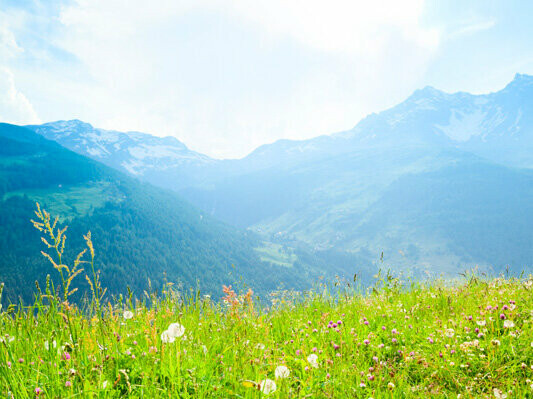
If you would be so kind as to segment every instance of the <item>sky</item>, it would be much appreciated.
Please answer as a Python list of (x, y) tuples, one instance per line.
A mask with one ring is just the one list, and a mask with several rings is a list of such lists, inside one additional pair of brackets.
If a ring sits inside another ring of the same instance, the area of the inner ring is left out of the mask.
[(365, 115), (386, 109), (402, 101), (417, 89), (429, 85), (448, 92), (463, 91), (483, 93), (501, 89), (518, 73), (533, 74), (533, 1), (456, 1), (260, 0), (0, 0), (0, 121), (19, 124), (33, 124), (58, 120), (79, 119), (101, 128), (145, 132), (160, 136), (174, 136), (192, 149), (217, 158), (236, 158), (244, 156), (260, 145), (282, 139), (304, 139), (351, 129)]

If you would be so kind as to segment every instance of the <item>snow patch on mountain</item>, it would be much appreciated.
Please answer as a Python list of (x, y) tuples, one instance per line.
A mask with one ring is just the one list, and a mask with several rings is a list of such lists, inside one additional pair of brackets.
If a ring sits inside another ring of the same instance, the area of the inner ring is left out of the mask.
[(472, 112), (466, 112), (461, 110), (451, 109), (451, 116), (448, 125), (443, 126), (439, 125), (434, 126), (451, 139), (455, 141), (462, 142), (468, 141), (470, 139), (474, 136), (478, 136), (482, 135), (484, 131), (483, 127), (483, 123), (488, 114), (479, 109), (477, 109)]
[(128, 151), (132, 156), (138, 159), (171, 157), (180, 156), (180, 158), (198, 158), (186, 153), (184, 155), (180, 150), (175, 148), (161, 145), (149, 145), (143, 144), (138, 146), (129, 148)]
[[(102, 157), (106, 155), (100, 148), (88, 148), (84, 150), (93, 157)], [(79, 148), (79, 146), (76, 146), (76, 148)]]

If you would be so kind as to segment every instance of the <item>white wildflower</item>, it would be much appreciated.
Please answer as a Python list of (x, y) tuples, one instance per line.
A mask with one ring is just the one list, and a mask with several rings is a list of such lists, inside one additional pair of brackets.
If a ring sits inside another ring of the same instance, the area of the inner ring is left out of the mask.
[(266, 379), (259, 382), (259, 388), (260, 390), (263, 394), (268, 395), (276, 391), (277, 387), (275, 381), (274, 381), (270, 379)]
[(319, 367), (318, 362), (318, 356), (315, 354), (310, 354), (307, 358), (307, 360), (312, 367), (317, 368)]
[(184, 326), (183, 326), (178, 323), (174, 323), (170, 324), (167, 330), (174, 338), (180, 337), (185, 333), (185, 329)]
[(486, 325), (486, 321), (484, 320), (480, 320), (482, 321), (478, 321), (476, 322), (478, 326), (484, 326)]
[(128, 320), (129, 319), (133, 318), (134, 315), (132, 311), (126, 310), (128, 311), (124, 311), (123, 315), (124, 319)]
[(505, 320), (503, 324), (504, 328), (513, 328), (515, 325), (513, 321), (511, 320)]
[(277, 379), (288, 378), (290, 374), (290, 370), (285, 366), (283, 365), (279, 365), (281, 366), (277, 366), (275, 370), (275, 376)]
[(507, 394), (503, 393), (502, 391), (497, 388), (494, 388), (493, 390), (494, 396), (498, 399), (503, 399), (507, 398)]
[(454, 331), (454, 330), (450, 328), (445, 331), (445, 334), (448, 338), (452, 338), (453, 337), (455, 332)]
[(163, 343), (172, 343), (175, 341), (175, 337), (167, 330), (165, 330), (161, 335), (161, 339)]

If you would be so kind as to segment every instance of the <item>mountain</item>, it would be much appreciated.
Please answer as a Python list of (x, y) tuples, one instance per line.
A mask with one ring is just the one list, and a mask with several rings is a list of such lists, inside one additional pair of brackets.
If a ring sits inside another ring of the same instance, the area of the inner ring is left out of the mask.
[[(493, 93), (478, 95), (460, 92), (451, 94), (429, 87), (416, 91), (402, 103), (385, 111), (367, 116), (351, 130), (306, 140), (283, 140), (260, 147), (244, 158), (236, 160), (213, 160), (167, 173), (154, 168), (142, 177), (158, 185), (175, 190), (204, 211), (233, 225), (256, 231), (266, 239), (293, 245), (304, 243), (318, 253), (333, 250), (374, 259), (383, 251), (389, 264), (401, 270), (451, 273), (476, 265), (497, 272), (509, 265), (515, 270), (533, 267), (533, 254), (528, 243), (533, 241), (533, 200), (533, 184), (531, 173), (533, 166), (533, 76), (518, 74), (505, 88)], [(492, 256), (495, 248), (499, 249), (498, 256)], [(53, 138), (63, 145), (61, 138)]]
[(182, 143), (174, 137), (159, 138), (148, 134), (137, 132), (121, 132), (95, 128), (89, 124), (78, 120), (69, 120), (30, 126), (26, 126), (46, 138), (58, 142), (64, 147), (121, 171), (162, 186), (171, 178), (179, 181), (181, 186), (192, 185), (192, 181), (188, 180), (195, 170), (217, 162), (207, 156), (190, 150)]
[[(37, 232), (30, 223), (37, 201), (53, 215), (61, 216), (60, 225), (68, 225), (67, 255), (71, 261), (84, 245), (82, 236), (91, 230), (96, 252), (96, 267), (102, 271), (103, 285), (109, 288), (111, 294), (123, 293), (127, 285), (139, 296), (150, 287), (160, 290), (166, 281), (178, 283), (184, 289), (199, 287), (203, 292), (218, 296), (224, 283), (244, 282), (262, 294), (281, 286), (301, 289), (313, 285), (320, 276), (326, 276), (325, 261), (302, 250), (265, 241), (252, 232), (243, 231), (218, 221), (179, 198), (176, 194), (139, 181), (100, 163), (66, 149), (55, 142), (46, 139), (27, 128), (6, 124), (0, 124), (0, 278), (5, 285), (3, 301), (16, 301), (19, 295), (26, 301), (31, 298), (36, 280), (44, 287), (46, 274), (54, 276), (57, 287), (57, 273), (39, 252), (44, 248)], [(354, 273), (353, 265), (341, 260), (331, 269), (331, 273)], [(78, 281), (79, 287), (88, 288), (82, 276)]]

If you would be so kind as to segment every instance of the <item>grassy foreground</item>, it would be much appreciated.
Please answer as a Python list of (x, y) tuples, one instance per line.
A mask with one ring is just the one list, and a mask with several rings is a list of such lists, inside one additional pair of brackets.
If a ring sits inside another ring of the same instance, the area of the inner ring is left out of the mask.
[(518, 398), (533, 397), (533, 314), (532, 280), (500, 279), (485, 281), (473, 279), (463, 284), (447, 287), (437, 283), (428, 286), (412, 285), (408, 290), (388, 284), (363, 297), (352, 293), (335, 298), (325, 294), (310, 294), (282, 299), (266, 313), (255, 312), (251, 296), (235, 297), (231, 290), (226, 290), (228, 304), (216, 305), (206, 298), (187, 302), (171, 291), (148, 307), (140, 303), (109, 306), (98, 316), (87, 318), (77, 308), (58, 305), (44, 306), (40, 301), (31, 308), (14, 314), (2, 313), (0, 319), (2, 338), (0, 353), (0, 396), (22, 398), (35, 396), (52, 398), (85, 397), (167, 397), (171, 398), (234, 397), (254, 398), (267, 395), (275, 398), (316, 397), (436, 397), (457, 398), (499, 397)]
[[(64, 232), (56, 230), (47, 213), (38, 211), (39, 222), (33, 222), (43, 233), (49, 250), (48, 257), (61, 274), (63, 285), (57, 293), (49, 284), (31, 307), (9, 307), (0, 312), (0, 396), (9, 398), (132, 397), (157, 398), (407, 398), (414, 397), (469, 398), (492, 397), (522, 398), (533, 397), (533, 277), (484, 279), (469, 275), (459, 282), (403, 283), (390, 276), (378, 278), (374, 287), (362, 293), (347, 284), (330, 293), (325, 287), (303, 294), (285, 292), (271, 298), (268, 311), (258, 305), (251, 291), (239, 296), (229, 287), (224, 287), (224, 300), (218, 304), (203, 296), (186, 297), (168, 286), (160, 296), (145, 294), (142, 300), (121, 297), (112, 303), (104, 301), (104, 292), (94, 271), (87, 278), (93, 289), (93, 300), (81, 309), (68, 302), (71, 282), (81, 269), (83, 252), (70, 268), (61, 262)], [(86, 237), (89, 253), (95, 257), (89, 233)]]

